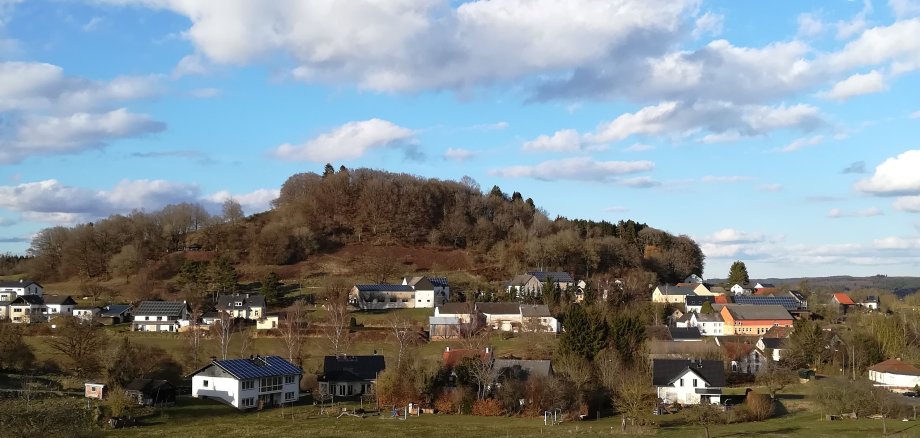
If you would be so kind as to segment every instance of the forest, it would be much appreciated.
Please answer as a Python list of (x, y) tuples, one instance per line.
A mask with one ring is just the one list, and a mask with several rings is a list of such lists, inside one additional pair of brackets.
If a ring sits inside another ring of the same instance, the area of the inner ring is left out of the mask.
[(616, 223), (558, 217), (552, 219), (530, 199), (517, 192), (509, 195), (496, 186), (484, 193), (476, 181), (466, 176), (459, 181), (440, 180), (370, 169), (349, 169), (327, 165), (322, 173), (301, 173), (288, 177), (270, 211), (245, 217), (241, 206), (233, 200), (226, 201), (221, 212), (210, 213), (201, 205), (187, 203), (167, 206), (157, 212), (136, 211), (70, 227), (57, 226), (41, 230), (33, 239), (27, 257), (6, 256), (0, 264), (0, 275), (23, 274), (40, 281), (66, 281), (97, 282), (119, 277), (140, 279), (131, 283), (142, 285), (172, 279), (184, 263), (179, 254), (190, 251), (208, 251), (235, 265), (286, 265), (301, 262), (316, 254), (335, 251), (346, 245), (431, 247), (461, 249), (475, 256), (477, 263), (494, 267), (497, 276), (507, 276), (528, 269), (565, 270), (583, 279), (606, 274), (620, 276), (637, 272), (654, 281), (676, 282), (691, 274), (702, 274), (705, 259), (698, 245), (689, 236), (677, 236), (631, 220), (622, 220)]

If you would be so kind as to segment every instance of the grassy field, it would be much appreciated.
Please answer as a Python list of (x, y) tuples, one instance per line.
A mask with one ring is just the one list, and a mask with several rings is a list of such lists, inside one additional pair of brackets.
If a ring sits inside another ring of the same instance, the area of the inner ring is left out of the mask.
[[(570, 422), (555, 426), (544, 426), (542, 418), (477, 417), (465, 415), (424, 415), (403, 420), (374, 416), (363, 418), (347, 417), (335, 418), (334, 414), (322, 415), (316, 406), (307, 406), (242, 413), (218, 403), (191, 399), (182, 399), (179, 406), (166, 409), (144, 420), (142, 425), (134, 428), (107, 432), (109, 437), (211, 436), (277, 437), (282, 436), (339, 437), (372, 435), (376, 438), (415, 436), (459, 437), (488, 436), (492, 437), (547, 436), (621, 436), (619, 417), (604, 418), (597, 421)], [(710, 431), (712, 437), (858, 437), (881, 436), (881, 421), (877, 420), (822, 421), (817, 414), (796, 413), (762, 422), (713, 426)], [(679, 415), (657, 417), (662, 426), (651, 435), (677, 438), (700, 437), (705, 433), (699, 427), (685, 425)], [(920, 423), (913, 421), (909, 422), (889, 421), (889, 436), (902, 437), (920, 437)], [(636, 435), (632, 430), (624, 435)]]

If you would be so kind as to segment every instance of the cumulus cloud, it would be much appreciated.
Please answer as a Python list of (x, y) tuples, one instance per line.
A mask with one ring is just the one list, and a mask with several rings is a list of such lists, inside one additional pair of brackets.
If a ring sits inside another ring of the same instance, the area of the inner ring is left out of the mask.
[(863, 8), (852, 19), (839, 21), (835, 24), (838, 39), (847, 39), (863, 31), (867, 26), (867, 16), (873, 12), (872, 4), (870, 0), (863, 0)]
[(814, 37), (824, 32), (826, 26), (822, 20), (813, 13), (804, 13), (797, 16), (798, 31), (798, 35), (809, 37)]
[(472, 151), (466, 149), (460, 148), (449, 148), (444, 152), (443, 156), (445, 159), (458, 162), (463, 162), (477, 155)]
[(607, 182), (616, 181), (619, 176), (651, 170), (656, 166), (650, 161), (596, 161), (587, 157), (574, 157), (565, 159), (548, 161), (531, 166), (523, 165), (490, 170), (489, 174), (509, 178), (518, 178), (527, 177), (545, 181), (566, 180)]
[(582, 150), (582, 143), (581, 136), (576, 130), (568, 129), (558, 131), (551, 136), (545, 135), (541, 135), (535, 139), (524, 143), (522, 149), (526, 151), (541, 151), (570, 152)]
[(705, 35), (718, 35), (722, 33), (724, 22), (724, 16), (720, 14), (716, 14), (711, 12), (707, 12), (696, 19), (692, 36), (697, 39)]
[(731, 228), (724, 228), (703, 239), (705, 242), (722, 243), (750, 243), (761, 242), (764, 240), (764, 236), (759, 233), (750, 233)]
[(239, 202), (249, 214), (270, 209), (270, 202), (278, 196), (279, 190), (260, 189), (249, 193), (238, 194), (222, 191), (203, 197), (197, 184), (158, 180), (122, 180), (109, 189), (90, 189), (66, 185), (56, 179), (0, 186), (0, 208), (20, 213), (23, 220), (57, 224), (71, 224), (88, 221), (113, 214), (128, 213), (134, 210), (156, 210), (166, 205), (187, 202), (201, 203), (212, 212), (218, 212), (222, 203), (231, 197)]
[(820, 97), (828, 99), (841, 101), (856, 96), (881, 92), (887, 89), (884, 76), (875, 69), (870, 72), (865, 74), (855, 74), (837, 83), (828, 92), (819, 93)]
[(640, 189), (657, 187), (662, 185), (662, 183), (650, 177), (642, 176), (643, 177), (638, 177), (619, 179), (616, 183), (623, 186), (633, 188), (640, 188)]
[(856, 190), (866, 193), (882, 196), (899, 196), (920, 195), (920, 150), (909, 150), (894, 157), (887, 159), (876, 168), (872, 176), (858, 181), (855, 186)]
[(361, 157), (371, 149), (391, 146), (396, 147), (403, 147), (407, 155), (419, 152), (410, 146), (415, 136), (413, 131), (385, 120), (375, 118), (369, 120), (350, 122), (335, 128), (312, 139), (300, 145), (284, 144), (277, 147), (273, 152), (276, 157), (285, 160), (320, 162), (329, 162), (345, 160), (353, 160)]
[(624, 152), (642, 152), (651, 150), (655, 149), (655, 146), (648, 144), (639, 143), (635, 143), (623, 149)]
[(842, 210), (838, 208), (834, 208), (829, 211), (827, 215), (828, 218), (841, 218), (864, 217), (868, 217), (879, 216), (883, 214), (883, 213), (880, 209), (875, 207), (865, 209), (853, 211), (848, 211)]
[(866, 163), (863, 161), (857, 161), (852, 163), (843, 169), (842, 169), (841, 173), (848, 174), (859, 174), (866, 173)]
[(913, 213), (920, 213), (920, 196), (905, 196), (897, 198), (892, 205), (895, 209), (902, 211)]

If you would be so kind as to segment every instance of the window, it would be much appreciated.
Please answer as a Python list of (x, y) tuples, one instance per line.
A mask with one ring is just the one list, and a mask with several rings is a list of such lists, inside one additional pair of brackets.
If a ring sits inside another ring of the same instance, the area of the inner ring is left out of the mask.
[(693, 385), (693, 387), (697, 387), (698, 385), (698, 380), (694, 378), (692, 381)]
[(203, 387), (208, 387), (209, 385), (209, 381), (207, 380), (203, 380)]
[(253, 407), (255, 403), (254, 402), (254, 398), (244, 398), (246, 399), (242, 399), (242, 401), (241, 405), (244, 407)]
[(294, 392), (286, 392), (285, 395), (285, 400), (294, 400)]
[(287, 375), (289, 376), (285, 376), (285, 384), (290, 384), (294, 383), (294, 376), (292, 375)]
[(238, 301), (234, 304), (238, 307), (240, 307), (244, 304), (243, 303), (242, 301)]
[(254, 380), (246, 380), (242, 381), (242, 390), (250, 390), (254, 388)]
[(275, 377), (269, 377), (260, 379), (260, 392), (265, 392), (280, 391), (282, 388), (282, 379), (279, 375)]
[(682, 387), (684, 386), (684, 381), (682, 377), (680, 380), (679, 378), (679, 386)]

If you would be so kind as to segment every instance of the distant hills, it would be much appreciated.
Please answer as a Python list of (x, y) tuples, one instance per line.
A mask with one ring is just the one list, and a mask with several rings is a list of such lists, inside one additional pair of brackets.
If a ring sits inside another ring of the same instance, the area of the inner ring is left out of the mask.
[[(772, 283), (776, 285), (788, 285), (796, 287), (806, 281), (808, 288), (840, 291), (851, 291), (865, 289), (876, 289), (890, 291), (901, 297), (917, 292), (920, 288), (920, 277), (875, 275), (866, 277), (844, 276), (812, 277), (752, 279), (752, 283), (759, 282)], [(716, 283), (727, 281), (724, 279), (708, 279), (707, 282)]]

